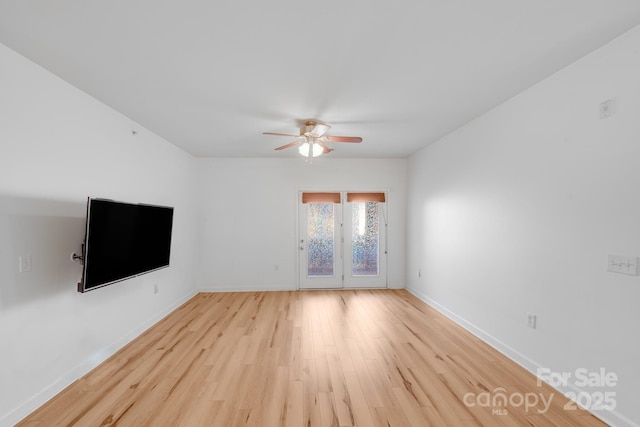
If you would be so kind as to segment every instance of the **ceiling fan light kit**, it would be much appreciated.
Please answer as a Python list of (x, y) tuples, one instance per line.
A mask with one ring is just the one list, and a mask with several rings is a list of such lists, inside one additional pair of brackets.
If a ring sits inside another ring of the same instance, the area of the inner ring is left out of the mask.
[(299, 152), (302, 156), (307, 157), (317, 157), (323, 154), (324, 150), (318, 143), (310, 142), (303, 142), (299, 147)]
[(330, 148), (324, 143), (329, 142), (352, 143), (361, 143), (362, 137), (338, 136), (327, 136), (323, 135), (332, 127), (330, 125), (312, 120), (308, 120), (300, 129), (300, 135), (266, 132), (262, 133), (268, 135), (293, 137), (297, 140), (282, 146), (276, 147), (275, 150), (281, 150), (295, 146), (298, 146), (298, 150), (301, 155), (305, 157), (317, 157), (323, 154), (329, 153), (334, 150)]

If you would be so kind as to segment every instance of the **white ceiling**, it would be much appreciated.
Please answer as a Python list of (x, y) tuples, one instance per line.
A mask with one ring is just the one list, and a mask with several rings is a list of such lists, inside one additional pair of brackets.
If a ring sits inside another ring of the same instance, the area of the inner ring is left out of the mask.
[(363, 144), (331, 144), (336, 150), (328, 156), (348, 158), (405, 157), (639, 24), (640, 0), (398, 0), (394, 1), (332, 0), (313, 2), (306, 0), (218, 0), (212, 1), (178, 0), (0, 0), (0, 42), (16, 51), (194, 155), (220, 157), (267, 157), (296, 156), (294, 149), (277, 152), (272, 148), (291, 142), (291, 138), (261, 135), (263, 131), (297, 133), (300, 120), (315, 118), (333, 125), (328, 135), (362, 136)]

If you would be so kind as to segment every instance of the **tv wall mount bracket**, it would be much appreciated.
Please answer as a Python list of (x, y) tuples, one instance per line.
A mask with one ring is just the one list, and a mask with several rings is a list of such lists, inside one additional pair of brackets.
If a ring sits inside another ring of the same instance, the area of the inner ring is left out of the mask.
[[(83, 265), (84, 263), (84, 257), (83, 255), (79, 255), (74, 252), (74, 253), (71, 254), (70, 258), (72, 262), (78, 262)], [(85, 244), (84, 241), (81, 245), (81, 253), (84, 254), (84, 248)]]

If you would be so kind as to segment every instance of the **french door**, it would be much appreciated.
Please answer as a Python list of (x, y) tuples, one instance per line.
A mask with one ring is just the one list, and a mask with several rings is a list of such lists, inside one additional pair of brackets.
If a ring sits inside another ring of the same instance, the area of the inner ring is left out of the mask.
[(344, 192), (322, 193), (300, 192), (299, 223), (300, 227), (298, 245), (299, 253), (300, 289), (342, 288), (379, 288), (387, 286), (386, 261), (386, 206), (384, 193), (366, 193)]

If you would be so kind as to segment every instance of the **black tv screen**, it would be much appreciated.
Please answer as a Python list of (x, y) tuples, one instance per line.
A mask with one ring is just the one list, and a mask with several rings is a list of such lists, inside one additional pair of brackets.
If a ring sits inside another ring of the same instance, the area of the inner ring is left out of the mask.
[(173, 215), (173, 207), (126, 203), (103, 199), (88, 198), (86, 232), (83, 255), (83, 275), (78, 287), (78, 292), (85, 292), (165, 267), (169, 266)]

